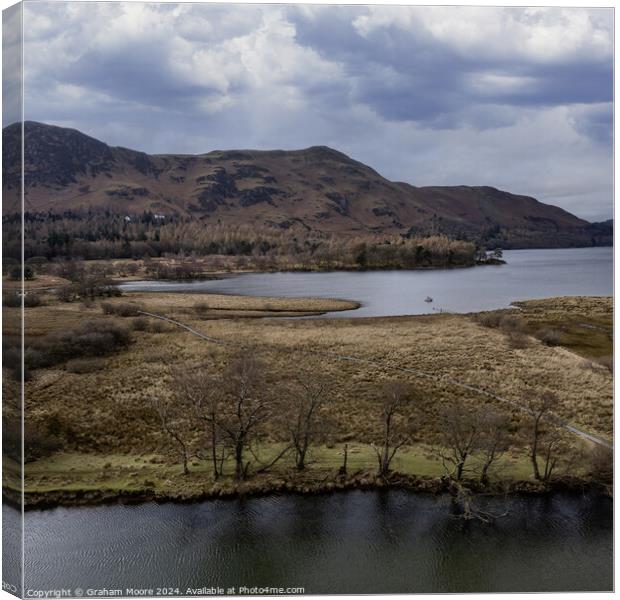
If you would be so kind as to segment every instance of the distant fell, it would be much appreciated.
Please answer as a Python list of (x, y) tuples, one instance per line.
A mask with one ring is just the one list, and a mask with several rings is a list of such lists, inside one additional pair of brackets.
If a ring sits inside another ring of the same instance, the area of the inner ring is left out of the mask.
[[(246, 150), (214, 151), (199, 155), (152, 155), (120, 147), (113, 147), (76, 130), (29, 121), (25, 125), (25, 206), (28, 211), (61, 214), (65, 212), (104, 211), (128, 215), (150, 212), (227, 225), (247, 224), (296, 231), (352, 235), (364, 234), (409, 236), (443, 234), (454, 238), (471, 240), (490, 247), (517, 248), (610, 245), (613, 237), (613, 223), (589, 223), (562, 209), (528, 197), (485, 186), (416, 186), (387, 180), (371, 168), (330, 147), (320, 146), (290, 151), (278, 150), (268, 151)], [(3, 215), (19, 211), (21, 128), (15, 124), (3, 129)]]

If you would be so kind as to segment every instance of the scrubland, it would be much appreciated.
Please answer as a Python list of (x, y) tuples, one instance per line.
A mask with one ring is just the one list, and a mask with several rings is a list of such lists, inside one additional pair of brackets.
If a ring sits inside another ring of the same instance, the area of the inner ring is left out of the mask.
[[(278, 400), (282, 418), (266, 423), (254, 443), (254, 464), (268, 463), (287, 443), (286, 412), (301, 382), (319, 380), (329, 383), (325, 433), (310, 450), (308, 468), (300, 474), (288, 455), (264, 473), (256, 473), (253, 485), (268, 489), (304, 488), (335, 479), (347, 445), (348, 471), (360, 480), (374, 477), (377, 459), (371, 444), (381, 437), (382, 394), (386, 383), (397, 381), (407, 385), (412, 399), (404, 405), (399, 423), (409, 431), (408, 442), (394, 458), (393, 470), (407, 475), (439, 478), (445, 472), (436, 449), (442, 442), (442, 409), (455, 401), (471, 410), (483, 407), (502, 411), (508, 418), (509, 446), (491, 473), (498, 480), (528, 480), (531, 476), (528, 460), (529, 416), (518, 408), (549, 390), (558, 396), (554, 414), (573, 425), (611, 441), (613, 404), (612, 373), (604, 358), (611, 355), (612, 298), (560, 298), (519, 303), (518, 308), (479, 315), (436, 315), (380, 318), (296, 319), (254, 318), (299, 315), (355, 308), (355, 302), (311, 299), (248, 298), (216, 295), (139, 293), (104, 300), (116, 306), (129, 305), (179, 321), (222, 343), (209, 342), (173, 325), (152, 318), (104, 314), (100, 301), (84, 303), (50, 303), (26, 309), (27, 343), (62, 330), (73, 330), (89, 322), (112, 322), (130, 332), (131, 344), (113, 351), (32, 370), (26, 385), (26, 427), (39, 449), (26, 464), (26, 492), (39, 500), (47, 494), (101, 491), (110, 494), (153, 492), (160, 496), (187, 498), (212, 490), (233, 489), (231, 458), (224, 460), (224, 476), (214, 483), (207, 458), (191, 456), (188, 475), (183, 475), (175, 445), (162, 430), (152, 401), (172, 397), (178, 374), (190, 370), (221, 374), (241, 351), (260, 363), (265, 389)], [(583, 477), (589, 473), (591, 446), (572, 434), (565, 441), (567, 454), (557, 473)], [(457, 385), (456, 381), (491, 392), (507, 400), (503, 403)], [(16, 422), (18, 407), (10, 401), (5, 404), (5, 422)], [(536, 336), (544, 329), (556, 330), (552, 345)], [(5, 336), (11, 333), (12, 309), (5, 307)], [(4, 487), (16, 487), (10, 459)], [(201, 431), (190, 432), (191, 447), (199, 447)], [(11, 398), (11, 376), (5, 374), (5, 392)]]

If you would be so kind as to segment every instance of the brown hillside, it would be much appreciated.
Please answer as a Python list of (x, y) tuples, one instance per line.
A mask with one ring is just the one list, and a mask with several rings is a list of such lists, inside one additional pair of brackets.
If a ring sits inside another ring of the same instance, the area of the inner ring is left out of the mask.
[[(369, 167), (335, 150), (323, 146), (293, 151), (216, 151), (201, 155), (151, 155), (109, 145), (74, 130), (32, 122), (25, 122), (25, 206), (28, 211), (57, 213), (107, 210), (119, 214), (138, 214), (144, 211), (199, 219), (209, 223), (266, 225), (278, 228), (348, 234), (373, 233), (384, 235), (444, 234), (509, 247), (564, 246), (602, 244), (610, 241), (597, 230), (596, 235), (588, 223), (557, 207), (544, 204), (533, 198), (511, 194), (489, 187), (419, 187), (389, 181)], [(20, 143), (19, 125), (12, 125), (3, 130), (4, 198), (3, 214), (18, 211)]]

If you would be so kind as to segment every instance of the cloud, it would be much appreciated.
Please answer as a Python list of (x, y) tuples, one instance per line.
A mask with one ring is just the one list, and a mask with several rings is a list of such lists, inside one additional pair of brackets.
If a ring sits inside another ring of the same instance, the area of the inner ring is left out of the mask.
[(25, 86), (27, 118), (75, 127), (110, 143), (156, 152), (204, 152), (217, 148), (296, 148), (319, 144), (331, 145), (371, 165), (386, 176), (416, 184), (488, 184), (552, 201), (588, 219), (609, 218), (612, 204), (611, 136), (613, 63), (612, 10), (598, 9), (346, 6), (39, 2), (26, 4)]
[(367, 14), (358, 17), (354, 24), (361, 35), (367, 37), (377, 30), (397, 29), (416, 35), (421, 29), (433, 38), (437, 43), (453, 49), (467, 59), (483, 59), (497, 62), (523, 60), (539, 64), (556, 64), (570, 61), (607, 60), (611, 58), (613, 51), (610, 14), (609, 10), (537, 8), (453, 7), (371, 7)]
[[(541, 106), (565, 103), (610, 101), (612, 97), (612, 37), (608, 25), (597, 11), (541, 9), (446, 7), (393, 7), (377, 6), (355, 16), (349, 26), (337, 27), (327, 25), (332, 16), (325, 7), (320, 7), (308, 18), (304, 11), (295, 15), (299, 40), (344, 62), (346, 71), (367, 102), (379, 113), (388, 118), (429, 122), (434, 117), (442, 127), (447, 122), (444, 116), (481, 102), (519, 106), (529, 104)], [(383, 86), (376, 81), (383, 77)]]
[(16, 5), (3, 11), (2, 17), (3, 47), (2, 63), (3, 69), (2, 85), (3, 101), (3, 127), (21, 119), (22, 99), (22, 72), (21, 68), (22, 54), (21, 20), (22, 16), (21, 5)]

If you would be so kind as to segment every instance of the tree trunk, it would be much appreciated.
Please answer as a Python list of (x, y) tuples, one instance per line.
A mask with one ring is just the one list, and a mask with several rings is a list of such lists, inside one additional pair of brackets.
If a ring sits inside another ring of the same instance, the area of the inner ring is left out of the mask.
[(481, 484), (485, 486), (488, 484), (488, 471), (490, 463), (486, 462), (483, 466), (480, 479)]
[(180, 446), (181, 450), (183, 467), (183, 471), (184, 475), (189, 475), (188, 462), (188, 454), (187, 446), (180, 436), (169, 429), (170, 433)]
[(220, 472), (218, 468), (217, 445), (217, 438), (216, 425), (214, 420), (211, 425), (211, 442), (213, 473), (215, 481), (219, 478)]
[(533, 450), (531, 456), (531, 460), (534, 472), (535, 479), (540, 481), (542, 478), (539, 469), (537, 459), (537, 455), (535, 450)]
[(456, 466), (456, 479), (457, 481), (461, 481), (463, 473), (465, 461), (461, 460)]
[(307, 449), (308, 448), (301, 448), (297, 449), (297, 455), (296, 464), (297, 470), (301, 471), (305, 469), (305, 460)]
[(538, 439), (539, 435), (538, 426), (539, 421), (537, 417), (534, 426), (534, 436), (532, 445), (531, 458), (535, 478), (540, 481), (542, 479), (539, 468), (538, 463), (537, 453), (538, 447)]
[(386, 443), (383, 450), (382, 456), (380, 462), (380, 475), (383, 477), (387, 476), (389, 469), (389, 446), (387, 442)]
[(339, 474), (344, 475), (348, 474), (347, 473), (348, 451), (348, 444), (345, 444), (344, 447), (343, 460), (343, 464), (340, 468), (339, 470)]
[(226, 458), (226, 448), (223, 444), (222, 446), (221, 455), (220, 454), (219, 463), (219, 474), (222, 475), (224, 471), (224, 462)]
[(237, 480), (241, 480), (245, 478), (245, 473), (243, 463), (243, 455), (244, 445), (242, 441), (237, 441), (235, 445), (235, 476)]

